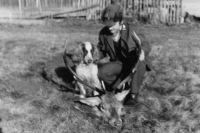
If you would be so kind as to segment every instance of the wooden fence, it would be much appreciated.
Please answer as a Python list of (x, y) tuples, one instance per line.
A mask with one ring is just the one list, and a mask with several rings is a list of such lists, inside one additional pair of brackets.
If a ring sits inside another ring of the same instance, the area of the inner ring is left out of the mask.
[[(0, 0), (0, 8), (2, 7), (7, 8), (11, 7), (13, 9), (19, 9), (14, 13), (21, 17), (22, 18), (28, 18), (32, 17), (33, 18), (44, 17), (49, 15), (53, 15), (55, 17), (64, 17), (72, 15), (73, 16), (85, 16), (89, 19), (96, 19), (100, 18), (100, 16), (102, 9), (106, 7), (110, 2), (112, 0)], [(116, 0), (117, 2), (123, 6), (124, 14), (126, 17), (130, 17), (137, 16), (140, 18), (146, 18), (150, 20), (154, 20), (159, 21), (165, 23), (179, 23), (181, 22), (182, 14), (182, 0)], [(14, 15), (9, 15), (12, 16)]]
[[(35, 18), (49, 16), (56, 14), (55, 16), (59, 17), (60, 16), (85, 16), (89, 17), (93, 19), (98, 19), (100, 16), (101, 10), (110, 3), (110, 0), (0, 0), (0, 18), (1, 16), (1, 10), (4, 9), (4, 16), (10, 16), (18, 18)], [(5, 9), (7, 12), (7, 14), (5, 14)]]
[(93, 4), (98, 4), (96, 3), (100, 4), (100, 7), (104, 8), (109, 2), (110, 4), (110, 0), (0, 0), (0, 7), (18, 7), (20, 3), (22, 6), (23, 7), (38, 7), (40, 3), (42, 7), (67, 7), (72, 6), (76, 7), (81, 6), (89, 6)]
[(132, 17), (133, 15), (137, 15), (140, 17), (144, 17), (151, 20), (158, 21), (165, 23), (181, 23), (182, 21), (182, 0), (121, 0), (121, 1), (123, 4), (124, 12), (126, 16)]

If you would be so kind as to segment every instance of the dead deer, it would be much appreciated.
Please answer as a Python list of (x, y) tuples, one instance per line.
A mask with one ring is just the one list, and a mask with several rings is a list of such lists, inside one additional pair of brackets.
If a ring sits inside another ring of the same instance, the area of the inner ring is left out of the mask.
[(92, 97), (85, 98), (81, 98), (80, 101), (81, 102), (90, 106), (92, 106), (94, 111), (97, 116), (105, 118), (103, 119), (107, 121), (108, 121), (111, 126), (116, 127), (118, 128), (122, 126), (122, 121), (121, 117), (124, 113), (125, 114), (123, 103), (124, 100), (126, 96), (129, 92), (129, 90), (124, 90), (121, 92), (114, 94), (116, 93), (111, 92), (107, 92), (105, 89), (104, 84), (103, 87), (105, 91), (105, 93), (101, 95)]

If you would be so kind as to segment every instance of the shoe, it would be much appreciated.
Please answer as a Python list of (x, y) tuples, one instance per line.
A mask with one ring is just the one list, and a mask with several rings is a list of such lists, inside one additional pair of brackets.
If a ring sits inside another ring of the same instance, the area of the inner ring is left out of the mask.
[(131, 105), (135, 105), (138, 104), (138, 99), (137, 101), (138, 95), (139, 94), (129, 94), (125, 100), (124, 103), (124, 105), (129, 105), (127, 106)]

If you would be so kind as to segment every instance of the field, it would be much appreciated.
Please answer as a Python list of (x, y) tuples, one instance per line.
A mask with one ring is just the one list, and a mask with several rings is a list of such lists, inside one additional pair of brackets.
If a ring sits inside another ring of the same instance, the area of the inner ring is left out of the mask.
[(139, 104), (135, 107), (126, 107), (126, 113), (123, 119), (123, 125), (122, 129), (117, 129), (112, 127), (102, 119), (95, 116), (89, 107), (76, 103), (76, 97), (70, 87), (64, 87), (66, 82), (71, 83), (71, 74), (65, 68), (62, 58), (62, 54), (67, 43), (72, 45), (80, 41), (89, 41), (95, 44), (98, 42), (98, 33), (102, 26), (99, 22), (90, 21), (71, 19), (73, 20), (65, 20), (61, 22), (52, 22), (46, 25), (16, 25), (4, 24), (0, 25), (0, 120), (0, 133), (119, 133), (192, 133), (200, 133), (200, 51), (200, 33), (199, 26), (190, 26), (184, 25), (167, 27), (163, 26), (157, 27), (149, 25), (135, 25), (136, 29), (142, 30), (150, 42), (153, 49), (150, 54), (153, 61), (153, 70), (147, 74), (140, 93)]

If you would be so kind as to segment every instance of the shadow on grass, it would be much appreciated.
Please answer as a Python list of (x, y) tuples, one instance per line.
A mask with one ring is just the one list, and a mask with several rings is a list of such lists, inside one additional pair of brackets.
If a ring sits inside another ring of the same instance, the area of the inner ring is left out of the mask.
[(42, 74), (41, 72), (41, 76), (46, 80), (52, 83), (57, 86), (59, 87), (57, 89), (62, 92), (68, 92), (77, 93), (75, 94), (80, 93), (74, 89), (75, 87), (73, 83), (74, 80), (73, 75), (69, 70), (69, 69), (63, 66), (60, 66), (55, 68), (53, 74), (49, 76), (48, 71), (46, 71), (44, 70)]
[(62, 84), (58, 84), (60, 87), (61, 88), (60, 91), (64, 91), (65, 92), (69, 91), (75, 93), (80, 93), (74, 89), (75, 87), (73, 83), (74, 81), (73, 75), (68, 68), (64, 67), (59, 67), (55, 69), (55, 72), (58, 78), (62, 79), (63, 83), (64, 81), (64, 85)]
[(200, 84), (196, 84), (195, 86), (200, 88)]
[(59, 67), (55, 69), (55, 74), (56, 72), (57, 76), (63, 80), (63, 82), (72, 84), (72, 83), (74, 79), (73, 80), (73, 75), (69, 70), (68, 68), (64, 67)]

